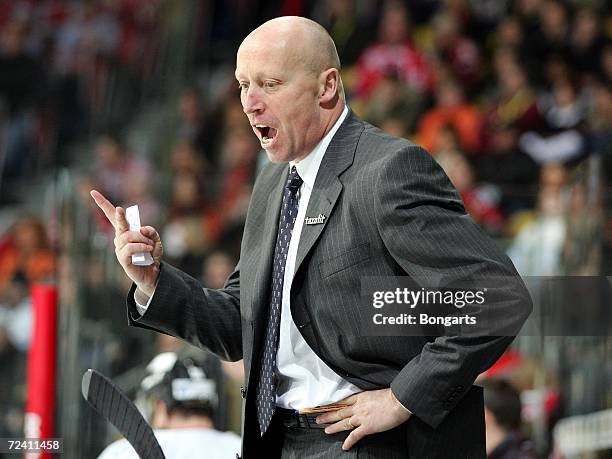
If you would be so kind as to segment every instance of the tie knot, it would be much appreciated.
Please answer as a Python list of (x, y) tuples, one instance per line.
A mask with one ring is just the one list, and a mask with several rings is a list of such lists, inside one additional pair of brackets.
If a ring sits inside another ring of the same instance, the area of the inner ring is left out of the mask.
[(303, 183), (302, 179), (299, 175), (295, 166), (294, 165), (291, 169), (286, 187), (292, 194), (296, 194), (298, 190)]

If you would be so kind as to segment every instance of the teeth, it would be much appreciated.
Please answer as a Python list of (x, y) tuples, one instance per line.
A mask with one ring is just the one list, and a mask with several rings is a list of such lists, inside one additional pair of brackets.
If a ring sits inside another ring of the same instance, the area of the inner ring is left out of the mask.
[(263, 136), (262, 139), (263, 142), (268, 142), (270, 140), (269, 137), (265, 136)]

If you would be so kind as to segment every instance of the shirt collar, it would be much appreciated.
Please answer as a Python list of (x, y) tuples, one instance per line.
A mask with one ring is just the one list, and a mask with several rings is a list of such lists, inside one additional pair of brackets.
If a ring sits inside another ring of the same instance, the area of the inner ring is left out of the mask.
[(345, 119), (348, 113), (348, 107), (346, 104), (341, 115), (331, 129), (310, 153), (305, 158), (298, 162), (292, 160), (289, 164), (289, 168), (296, 166), (297, 171), (300, 176), (306, 185), (311, 189), (314, 187), (314, 183), (321, 163), (324, 155), (333, 137)]

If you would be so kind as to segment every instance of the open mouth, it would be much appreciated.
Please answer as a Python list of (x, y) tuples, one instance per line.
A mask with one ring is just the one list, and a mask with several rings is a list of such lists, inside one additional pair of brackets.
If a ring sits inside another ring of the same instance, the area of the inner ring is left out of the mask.
[(277, 134), (277, 130), (269, 126), (258, 124), (254, 126), (260, 137), (262, 145), (266, 146), (273, 141)]

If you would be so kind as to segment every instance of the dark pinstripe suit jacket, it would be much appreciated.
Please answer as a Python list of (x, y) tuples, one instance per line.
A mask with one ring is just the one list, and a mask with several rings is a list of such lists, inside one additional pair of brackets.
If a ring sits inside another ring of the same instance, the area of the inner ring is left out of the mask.
[[(364, 390), (391, 387), (397, 398), (415, 414), (406, 424), (409, 448), (407, 458), (484, 458), (484, 422), (481, 390), (471, 385), (476, 377), (496, 360), (512, 339), (507, 337), (365, 337), (355, 333), (364, 312), (359, 310), (361, 276), (446, 276), (479, 275), (516, 276), (512, 263), (466, 214), (460, 198), (446, 176), (428, 153), (408, 141), (389, 136), (350, 113), (332, 140), (323, 159), (307, 209), (306, 216), (326, 215), (324, 224), (303, 226), (296, 262), (296, 271), (291, 291), (291, 310), (295, 323), (310, 347), (337, 373)], [(282, 190), (288, 171), (287, 165), (270, 164), (262, 171), (255, 184), (242, 242), (240, 262), (222, 290), (202, 289), (196, 280), (164, 263), (153, 300), (143, 318), (138, 318), (131, 292), (128, 296), (129, 321), (132, 325), (159, 330), (211, 350), (226, 360), (244, 359), (246, 378), (243, 449), (244, 458), (257, 457), (258, 432), (253, 400), (258, 358), (266, 323), (271, 268)], [(521, 282), (519, 288), (509, 292), (500, 303), (518, 325), (524, 321), (532, 306)]]

